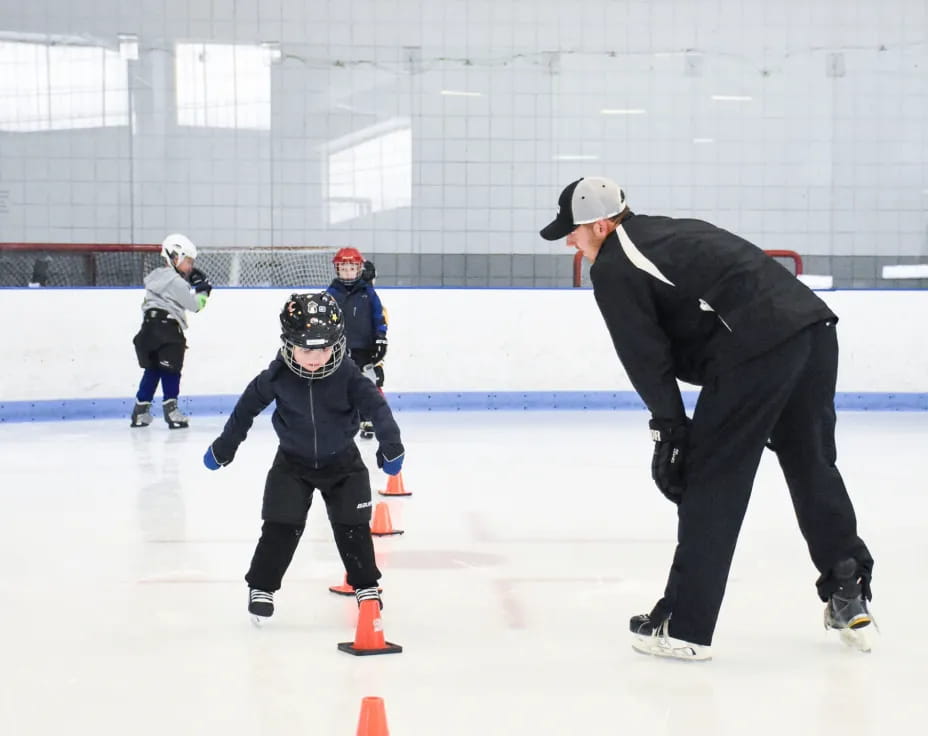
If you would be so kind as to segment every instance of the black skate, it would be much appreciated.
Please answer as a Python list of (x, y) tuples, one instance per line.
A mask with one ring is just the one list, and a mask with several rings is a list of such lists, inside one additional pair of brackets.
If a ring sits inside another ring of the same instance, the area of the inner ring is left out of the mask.
[(177, 399), (168, 399), (163, 402), (163, 408), (164, 418), (170, 429), (188, 428), (189, 424), (189, 418), (179, 410), (177, 403)]
[(666, 618), (660, 623), (654, 620), (647, 614), (641, 614), (631, 617), (630, 622), (630, 630), (635, 636), (631, 646), (637, 652), (654, 656), (677, 659), (687, 661), (706, 661), (711, 659), (711, 647), (704, 645), (700, 645), (673, 638), (668, 633), (670, 617)]
[(153, 417), (150, 412), (151, 402), (136, 402), (131, 415), (131, 420), (130, 427), (136, 428), (149, 426), (153, 421)]
[(379, 588), (375, 587), (370, 587), (368, 588), (356, 589), (355, 593), (359, 607), (364, 600), (376, 600), (378, 603), (381, 610), (383, 609), (383, 605)]
[(861, 582), (857, 575), (857, 564), (855, 559), (848, 559), (837, 564), (834, 569), (834, 577), (840, 583), (839, 587), (829, 598), (824, 613), (824, 623), (826, 630), (832, 629), (837, 630), (843, 643), (860, 651), (867, 652), (872, 651), (869, 641), (862, 629), (875, 622), (869, 612), (862, 590)]
[(371, 439), (374, 437), (373, 424), (371, 421), (360, 421), (360, 437), (364, 439)]
[(253, 623), (259, 625), (265, 620), (271, 617), (274, 613), (273, 592), (262, 591), (258, 589), (249, 588), (249, 597), (248, 610), (252, 617)]

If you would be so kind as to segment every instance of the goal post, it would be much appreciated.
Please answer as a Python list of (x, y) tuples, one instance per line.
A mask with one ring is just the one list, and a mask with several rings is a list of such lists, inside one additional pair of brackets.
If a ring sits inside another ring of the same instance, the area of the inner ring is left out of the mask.
[[(0, 243), (0, 286), (97, 287), (121, 287), (140, 286), (146, 274), (165, 263), (160, 254), (161, 246), (152, 244), (38, 243)], [(332, 246), (226, 247), (200, 246), (196, 264), (216, 287), (239, 287), (323, 288), (329, 284), (334, 276), (332, 259), (339, 248)]]

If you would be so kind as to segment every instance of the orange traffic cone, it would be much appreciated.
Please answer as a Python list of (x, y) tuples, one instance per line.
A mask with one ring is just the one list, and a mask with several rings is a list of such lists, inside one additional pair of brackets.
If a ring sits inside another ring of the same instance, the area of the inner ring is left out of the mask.
[(329, 586), (329, 590), (334, 593), (347, 596), (354, 595), (355, 591), (354, 587), (349, 585), (346, 572), (344, 583), (340, 585)]
[(374, 514), (371, 526), (371, 533), (375, 536), (383, 536), (403, 534), (404, 530), (397, 530), (393, 528), (388, 505), (386, 502), (378, 502), (375, 506)]
[[(347, 577), (347, 573), (346, 573), (343, 584), (339, 585), (329, 586), (329, 590), (334, 593), (347, 596), (353, 596), (355, 593), (355, 588), (348, 583)], [(378, 592), (382, 592), (382, 588), (378, 588)]]
[(393, 476), (388, 476), (387, 486), (386, 489), (378, 492), (381, 496), (411, 496), (412, 492), (407, 492), (404, 486), (401, 472)]
[(357, 736), (389, 736), (389, 732), (386, 719), (384, 700), (380, 697), (363, 697), (357, 731)]
[(354, 642), (346, 642), (338, 643), (337, 648), (342, 651), (358, 656), (394, 653), (402, 652), (402, 646), (385, 641), (379, 601), (371, 599), (362, 601), (361, 600), (355, 638)]

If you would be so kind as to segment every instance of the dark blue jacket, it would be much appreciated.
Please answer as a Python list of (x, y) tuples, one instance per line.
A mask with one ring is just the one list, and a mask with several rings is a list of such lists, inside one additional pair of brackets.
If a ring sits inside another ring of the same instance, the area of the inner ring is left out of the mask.
[(376, 338), (386, 336), (387, 327), (382, 304), (375, 290), (369, 282), (359, 279), (347, 287), (340, 279), (334, 279), (327, 290), (335, 299), (342, 311), (345, 322), (347, 345), (349, 349), (373, 350)]
[(250, 382), (239, 399), (220, 436), (212, 445), (215, 456), (220, 463), (231, 462), (240, 444), (244, 440), (254, 420), (273, 400), (277, 403), (271, 420), (278, 437), (281, 450), (316, 468), (327, 466), (342, 452), (352, 444), (359, 427), (359, 411), (372, 419), (376, 436), (386, 457), (394, 457), (402, 451), (400, 432), (387, 403), (373, 382), (363, 376), (353, 360), (344, 359), (334, 373), (322, 379), (301, 378), (290, 370), (279, 355), (270, 365)]

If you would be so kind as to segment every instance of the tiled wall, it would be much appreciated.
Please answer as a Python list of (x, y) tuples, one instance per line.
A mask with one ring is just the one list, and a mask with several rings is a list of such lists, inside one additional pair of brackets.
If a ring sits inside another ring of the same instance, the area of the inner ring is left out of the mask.
[[(606, 174), (621, 182), (635, 211), (706, 218), (767, 248), (792, 249), (859, 282), (874, 276), (877, 262), (928, 261), (928, 2), (893, 0), (891, 7), (855, 0), (774, 3), (763, 0), (589, 0), (580, 6), (560, 1), (408, 0), (32, 0), (0, 3), (0, 126), (0, 241), (158, 242), (167, 231), (182, 231), (206, 246), (353, 244), (376, 258), (385, 280), (466, 285), (548, 285), (570, 276), (561, 245), (541, 242), (536, 232), (552, 215), (560, 187), (582, 174)], [(45, 59), (38, 81), (62, 74), (42, 49), (89, 46), (118, 53), (120, 33), (138, 36), (138, 56), (104, 78), (111, 126), (24, 131), (37, 116), (46, 127), (70, 126), (68, 115), (37, 112), (11, 55), (10, 44), (31, 44)], [(228, 44), (268, 57), (266, 66), (245, 66), (244, 57), (220, 71), (189, 67), (178, 80), (178, 44)], [(231, 86), (243, 104), (231, 128), (211, 124), (229, 118), (228, 102), (217, 91)], [(180, 87), (201, 84), (205, 109), (180, 99)], [(390, 151), (350, 153), (387, 140)], [(183, 124), (201, 112), (210, 127)]]

